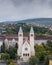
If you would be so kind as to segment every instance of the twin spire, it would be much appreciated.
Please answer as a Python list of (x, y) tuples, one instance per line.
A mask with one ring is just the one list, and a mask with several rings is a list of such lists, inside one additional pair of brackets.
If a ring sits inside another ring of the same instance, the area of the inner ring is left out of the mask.
[[(21, 26), (18, 33), (23, 33), (22, 27)], [(33, 27), (31, 27), (30, 32), (30, 33), (34, 33)]]

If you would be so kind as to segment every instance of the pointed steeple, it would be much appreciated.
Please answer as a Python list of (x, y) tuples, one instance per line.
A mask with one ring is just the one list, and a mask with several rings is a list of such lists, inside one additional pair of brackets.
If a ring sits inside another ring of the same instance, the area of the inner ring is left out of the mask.
[(34, 33), (33, 27), (31, 27), (30, 32), (30, 33)]
[(18, 33), (18, 34), (23, 33), (22, 28), (21, 26)]

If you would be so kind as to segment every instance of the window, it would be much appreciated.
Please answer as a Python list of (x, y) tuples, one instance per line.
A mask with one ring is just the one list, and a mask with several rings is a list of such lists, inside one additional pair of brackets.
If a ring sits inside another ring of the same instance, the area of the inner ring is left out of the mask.
[(25, 50), (27, 51), (28, 49), (26, 46)]
[(33, 34), (30, 35), (33, 36)]
[(28, 55), (29, 57), (29, 54)]
[(28, 54), (26, 53), (24, 53), (23, 56), (29, 56), (29, 52)]
[(22, 55), (25, 56), (25, 54)]
[(21, 36), (22, 36), (22, 34), (18, 35)]

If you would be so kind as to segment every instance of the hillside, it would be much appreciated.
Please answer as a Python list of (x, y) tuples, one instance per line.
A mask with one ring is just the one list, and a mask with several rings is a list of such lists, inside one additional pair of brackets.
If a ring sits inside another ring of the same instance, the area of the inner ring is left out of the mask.
[(11, 23), (15, 23), (13, 24), (18, 23), (31, 23), (29, 22), (33, 23), (31, 22), (36, 23), (48, 26), (48, 25), (52, 26), (52, 18), (37, 18), (35, 19), (29, 19), (17, 21), (5, 21), (4, 23), (8, 24)]

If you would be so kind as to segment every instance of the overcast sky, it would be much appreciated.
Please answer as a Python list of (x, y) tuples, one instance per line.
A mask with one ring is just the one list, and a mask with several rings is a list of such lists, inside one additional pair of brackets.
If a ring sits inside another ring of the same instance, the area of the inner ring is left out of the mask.
[(34, 18), (52, 18), (52, 0), (0, 0), (0, 21), (4, 21), (13, 20), (20, 20)]

